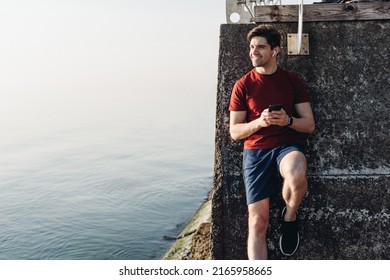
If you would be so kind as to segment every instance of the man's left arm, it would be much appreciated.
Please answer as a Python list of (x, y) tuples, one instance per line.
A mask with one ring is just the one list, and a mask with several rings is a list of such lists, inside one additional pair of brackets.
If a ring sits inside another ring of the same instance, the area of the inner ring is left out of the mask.
[[(305, 103), (301, 103), (295, 104), (295, 109), (298, 114), (301, 117), (297, 118), (293, 117), (293, 121), (291, 126), (290, 127), (290, 128), (302, 133), (307, 133), (309, 134), (315, 131), (315, 124), (314, 117), (311, 106), (309, 102), (303, 102)], [(288, 124), (288, 120), (287, 118), (287, 122)]]

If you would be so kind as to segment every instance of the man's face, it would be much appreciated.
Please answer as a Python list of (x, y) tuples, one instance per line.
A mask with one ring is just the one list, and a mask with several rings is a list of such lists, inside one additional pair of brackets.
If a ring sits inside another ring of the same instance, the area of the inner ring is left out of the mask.
[(250, 42), (250, 58), (254, 67), (262, 67), (267, 65), (270, 61), (272, 57), (272, 54), (271, 47), (268, 43), (266, 38), (264, 37), (253, 37)]

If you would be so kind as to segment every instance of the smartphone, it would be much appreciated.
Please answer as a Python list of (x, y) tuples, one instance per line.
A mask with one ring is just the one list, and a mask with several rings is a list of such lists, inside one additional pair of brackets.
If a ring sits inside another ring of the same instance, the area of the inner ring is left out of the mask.
[(270, 105), (269, 106), (269, 112), (276, 111), (280, 111), (282, 107), (281, 104), (272, 104)]

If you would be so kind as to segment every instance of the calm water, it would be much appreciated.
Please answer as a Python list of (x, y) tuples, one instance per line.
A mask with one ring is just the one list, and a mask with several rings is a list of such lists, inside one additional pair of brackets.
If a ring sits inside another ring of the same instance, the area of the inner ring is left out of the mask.
[[(214, 146), (214, 98), (212, 94), (205, 100), (198, 100), (198, 105), (206, 101), (201, 115), (196, 117), (194, 107), (182, 108), (177, 113), (173, 109), (165, 117), (159, 113), (144, 117), (143, 109), (137, 112), (114, 108), (108, 118), (96, 113), (86, 113), (85, 117), (64, 122), (61, 118), (50, 120), (39, 117), (36, 121), (26, 118), (2, 120), (2, 138), (0, 148), (0, 192), (0, 259), (160, 259), (172, 244), (163, 239), (164, 235), (174, 236), (178, 234), (204, 200), (212, 185)], [(179, 120), (175, 115), (184, 112), (189, 113)]]

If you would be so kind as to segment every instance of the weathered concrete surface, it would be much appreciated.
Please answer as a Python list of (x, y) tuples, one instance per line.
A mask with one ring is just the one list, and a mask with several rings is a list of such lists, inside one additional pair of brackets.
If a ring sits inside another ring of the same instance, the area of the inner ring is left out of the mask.
[[(390, 36), (390, 20), (374, 21), (316, 22), (304, 23), (303, 32), (309, 34), (310, 46), (310, 56), (287, 56), (286, 33), (297, 33), (297, 23), (278, 23), (272, 24), (283, 33), (282, 44), (283, 51), (279, 57), (280, 65), (299, 74), (308, 86), (316, 121), (316, 132), (307, 139), (307, 154), (309, 161), (309, 189), (300, 210), (301, 226), (301, 244), (293, 259), (390, 259), (390, 142), (389, 138), (390, 96)], [(242, 144), (234, 142), (229, 136), (229, 99), (234, 82), (252, 68), (248, 55), (249, 50), (245, 37), (254, 24), (221, 25), (217, 104), (215, 172), (212, 202), (212, 253), (214, 259), (246, 259), (247, 221), (247, 209), (241, 171)], [(279, 219), (283, 204), (280, 196), (272, 199), (270, 227), (268, 237), (270, 259), (284, 259), (278, 248), (280, 223)]]
[(180, 234), (175, 241), (169, 250), (162, 259), (169, 260), (204, 260), (211, 259), (210, 245), (211, 239), (211, 219), (210, 215), (211, 211), (211, 199), (209, 196), (206, 201), (201, 206)]

